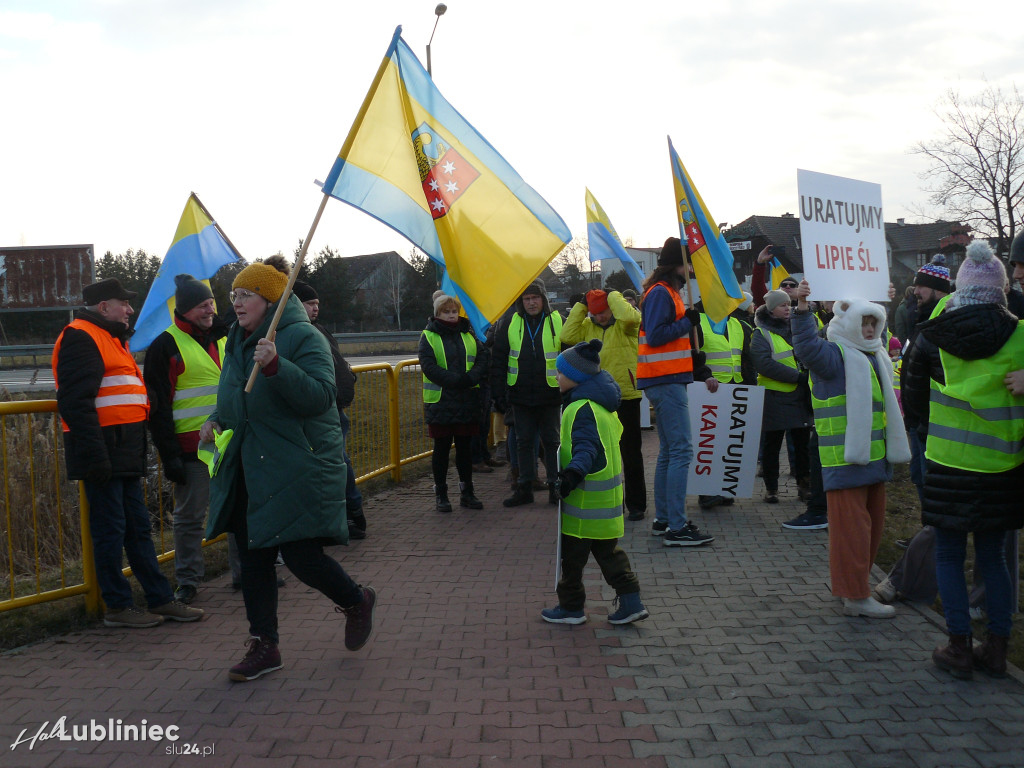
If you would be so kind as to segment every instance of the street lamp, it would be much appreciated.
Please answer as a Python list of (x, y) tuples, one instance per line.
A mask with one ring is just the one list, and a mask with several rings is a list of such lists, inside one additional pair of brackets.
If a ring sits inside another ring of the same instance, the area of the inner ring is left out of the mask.
[(431, 43), (440, 18), (447, 11), (447, 6), (443, 3), (439, 3), (435, 8), (434, 12), (436, 17), (435, 24), (429, 41), (426, 47), (427, 70), (429, 75), (432, 77), (431, 63)]

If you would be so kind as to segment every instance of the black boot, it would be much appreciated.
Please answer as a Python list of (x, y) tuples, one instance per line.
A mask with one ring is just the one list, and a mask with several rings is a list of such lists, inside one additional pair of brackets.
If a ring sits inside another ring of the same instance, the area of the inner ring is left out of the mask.
[(436, 511), (440, 513), (452, 513), (452, 506), (448, 498), (447, 491), (447, 485), (435, 485), (436, 503)]
[(483, 503), (475, 497), (473, 484), (471, 480), (470, 482), (460, 483), (460, 506), (465, 508), (474, 509), (483, 509)]
[(967, 680), (972, 678), (974, 663), (972, 656), (972, 640), (971, 635), (949, 635), (949, 641), (948, 645), (936, 649), (932, 655), (933, 661), (937, 667), (952, 674), (955, 678)]
[(989, 634), (981, 645), (973, 649), (973, 664), (975, 668), (983, 671), (991, 677), (1004, 678), (1007, 674), (1007, 665), (1006, 660), (1009, 637), (999, 636)]
[(533, 503), (534, 499), (532, 490), (529, 483), (524, 484), (517, 484), (511, 497), (503, 500), (503, 506), (508, 507), (514, 507)]

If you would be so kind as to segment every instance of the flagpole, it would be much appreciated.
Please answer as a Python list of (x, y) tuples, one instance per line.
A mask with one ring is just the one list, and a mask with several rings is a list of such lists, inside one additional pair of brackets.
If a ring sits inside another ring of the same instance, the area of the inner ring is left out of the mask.
[[(307, 235), (291, 270), (288, 281), (279, 301), (265, 338), (269, 341), (273, 342), (279, 322), (292, 291), (307, 251), (308, 245), (312, 238), (330, 195), (324, 193), (323, 198)], [(245, 387), (244, 392), (249, 393), (262, 366), (257, 362), (254, 366)]]

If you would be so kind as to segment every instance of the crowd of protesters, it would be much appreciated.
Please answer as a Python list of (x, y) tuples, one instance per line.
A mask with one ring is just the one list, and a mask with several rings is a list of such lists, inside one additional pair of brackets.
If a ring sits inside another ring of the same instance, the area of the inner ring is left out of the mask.
[[(435, 511), (450, 514), (449, 455), (454, 444), (460, 508), (481, 510), (472, 475), (505, 465), (486, 448), (492, 410), (506, 420), (511, 486), (508, 509), (533, 504), (537, 488), (563, 511), (559, 605), (541, 612), (544, 621), (575, 624), (586, 620), (581, 571), (592, 553), (620, 601), (608, 620), (620, 625), (647, 618), (637, 578), (619, 544), (624, 520), (643, 521), (649, 508), (640, 427), (642, 402), (653, 407), (658, 437), (651, 533), (671, 548), (712, 544), (687, 512), (687, 478), (692, 455), (687, 386), (760, 385), (765, 389), (760, 465), (766, 503), (779, 502), (779, 454), (785, 443), (805, 513), (783, 524), (788, 530), (829, 530), (831, 588), (848, 616), (891, 618), (897, 598), (941, 594), (950, 640), (932, 656), (937, 666), (965, 679), (976, 669), (1003, 676), (1012, 607), (1007, 557), (1009, 533), (1024, 526), (1019, 490), (1024, 466), (1024, 334), (1018, 321), (1024, 298), (1010, 289), (1005, 267), (982, 240), (973, 242), (954, 284), (941, 256), (922, 267), (891, 316), (879, 305), (853, 296), (815, 306), (810, 285), (788, 276), (772, 291), (764, 280), (771, 247), (756, 258), (750, 293), (717, 333), (699, 303), (688, 307), (684, 290), (692, 274), (679, 239), (667, 239), (642, 293), (590, 290), (563, 316), (550, 307), (544, 283), (534, 279), (483, 340), (475, 335), (457, 298), (438, 291), (419, 346), (425, 420), (433, 445)], [(345, 646), (358, 651), (372, 634), (375, 591), (354, 581), (323, 547), (366, 536), (366, 520), (346, 444), (355, 376), (330, 333), (316, 323), (320, 301), (312, 286), (291, 280), (285, 260), (274, 257), (241, 270), (232, 284), (233, 324), (220, 320), (208, 285), (187, 275), (177, 276), (174, 321), (147, 351), (144, 377), (128, 350), (132, 294), (111, 278), (85, 287), (83, 308), (57, 339), (53, 360), (69, 478), (82, 480), (91, 506), (91, 533), (107, 626), (134, 628), (202, 620), (204, 611), (193, 606), (203, 575), (202, 537), (230, 533), (233, 580), (242, 591), (249, 627), (248, 651), (228, 676), (242, 682), (279, 669), (276, 569), (279, 558), (299, 580), (324, 594), (346, 618)], [(907, 551), (918, 553), (872, 590), (868, 579), (884, 526), (886, 485), (900, 462), (909, 462), (925, 526)], [(159, 571), (139, 479), (144, 474), (147, 428), (174, 485), (175, 591)], [(973, 532), (988, 624), (985, 642), (973, 647), (964, 564), (967, 534)], [(147, 608), (137, 608), (120, 565), (125, 554), (145, 593)], [(1024, 280), (1024, 234), (1012, 246), (1013, 279)], [(731, 497), (700, 496), (700, 510), (731, 504)]]

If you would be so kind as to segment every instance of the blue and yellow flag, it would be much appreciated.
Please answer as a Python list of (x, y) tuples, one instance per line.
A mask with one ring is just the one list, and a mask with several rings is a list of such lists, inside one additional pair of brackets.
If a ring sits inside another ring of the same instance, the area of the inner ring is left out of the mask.
[(445, 100), (405, 42), (399, 26), (339, 155), (323, 187), (323, 192), (357, 207), (399, 232), (447, 271), (442, 287), (458, 297), (478, 335), (500, 316), (572, 237), (557, 213), (531, 188), (487, 141)]
[(781, 283), (785, 278), (790, 277), (790, 273), (782, 266), (778, 257), (773, 257), (768, 263), (768, 268), (770, 280), (769, 281), (772, 290), (779, 289)]
[(187, 201), (171, 245), (166, 254), (145, 302), (138, 315), (130, 345), (132, 351), (137, 352), (144, 349), (171, 324), (175, 305), (175, 276), (185, 273), (206, 282), (224, 265), (239, 261), (241, 257), (193, 192)]
[(643, 275), (638, 265), (625, 249), (607, 215), (589, 189), (585, 189), (588, 240), (591, 262), (607, 259), (618, 259), (638, 292), (642, 294)]
[(729, 314), (738, 307), (744, 298), (733, 268), (734, 263), (732, 253), (676, 153), (669, 138), (668, 142), (673, 175), (673, 183), (681, 238), (687, 245), (687, 252), (692, 263), (702, 298), (704, 309), (717, 333), (723, 333)]

